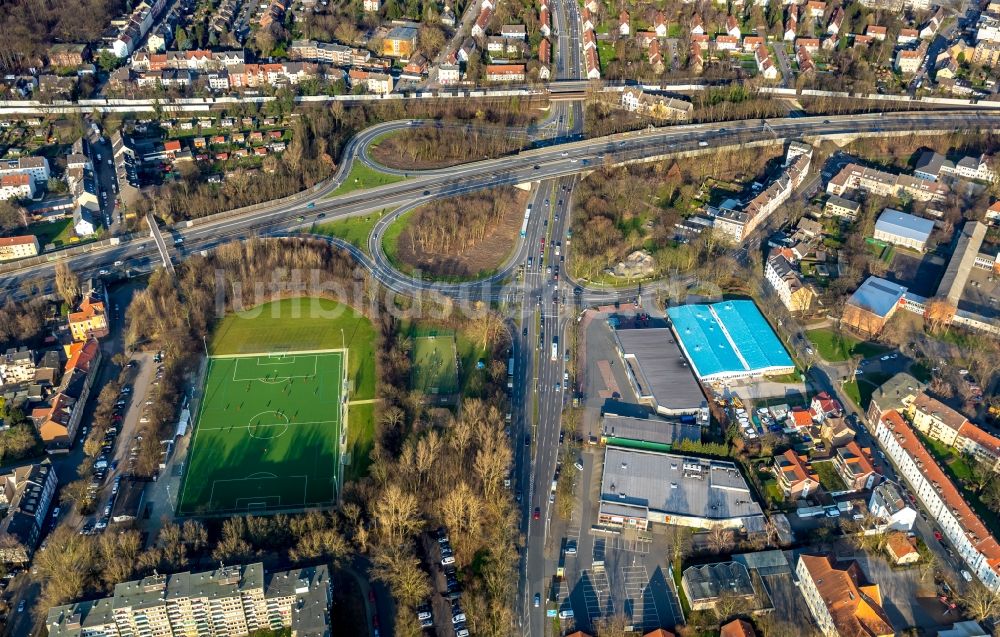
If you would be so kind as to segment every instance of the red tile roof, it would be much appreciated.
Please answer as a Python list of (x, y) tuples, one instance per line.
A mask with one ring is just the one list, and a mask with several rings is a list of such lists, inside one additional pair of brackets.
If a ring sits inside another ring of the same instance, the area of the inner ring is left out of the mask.
[(804, 563), (821, 598), (832, 618), (834, 626), (841, 637), (871, 637), (890, 636), (894, 634), (894, 630), (889, 619), (881, 605), (881, 594), (877, 584), (868, 584), (857, 561), (839, 564), (833, 563), (828, 555), (802, 555), (799, 559)]
[(755, 631), (752, 625), (744, 619), (736, 619), (726, 624), (721, 627), (720, 637), (756, 637)]

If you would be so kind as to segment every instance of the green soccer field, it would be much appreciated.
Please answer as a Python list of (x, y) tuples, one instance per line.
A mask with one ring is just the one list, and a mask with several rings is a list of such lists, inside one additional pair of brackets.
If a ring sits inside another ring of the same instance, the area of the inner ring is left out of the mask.
[(451, 394), (458, 391), (457, 353), (454, 335), (450, 333), (446, 334), (414, 337), (412, 352), (412, 386), (426, 394)]
[(268, 512), (328, 505), (336, 501), (344, 374), (344, 352), (327, 350), (232, 356), (214, 356), (209, 359), (203, 397), (187, 459), (186, 469), (178, 504), (178, 515)]

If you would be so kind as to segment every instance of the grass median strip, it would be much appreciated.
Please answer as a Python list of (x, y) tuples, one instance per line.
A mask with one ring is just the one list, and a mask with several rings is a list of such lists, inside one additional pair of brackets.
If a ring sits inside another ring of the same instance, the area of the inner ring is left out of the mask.
[(328, 198), (342, 195), (359, 190), (369, 189), (398, 182), (404, 180), (404, 176), (382, 172), (374, 169), (358, 161), (354, 161), (350, 172), (338, 188), (329, 194)]

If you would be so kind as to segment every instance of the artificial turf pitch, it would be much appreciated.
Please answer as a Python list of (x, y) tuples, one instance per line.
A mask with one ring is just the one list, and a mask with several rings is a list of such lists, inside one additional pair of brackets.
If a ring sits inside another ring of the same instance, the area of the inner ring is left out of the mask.
[(216, 356), (209, 358), (203, 397), (190, 448), (178, 506), (180, 515), (244, 513), (290, 510), (327, 505), (336, 501), (344, 369), (343, 351), (311, 351), (233, 356)]

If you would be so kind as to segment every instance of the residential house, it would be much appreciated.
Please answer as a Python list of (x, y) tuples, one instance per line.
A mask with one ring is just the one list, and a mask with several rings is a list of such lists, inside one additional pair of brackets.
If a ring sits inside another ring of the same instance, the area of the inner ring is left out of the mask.
[(0, 160), (0, 177), (17, 174), (25, 174), (31, 177), (37, 185), (45, 185), (51, 175), (48, 162), (46, 158), (42, 156), (26, 156), (16, 159), (4, 159)]
[(895, 67), (897, 71), (904, 75), (911, 75), (916, 73), (920, 68), (924, 61), (926, 53), (926, 43), (914, 50), (908, 49), (901, 49), (897, 52), (895, 60)]
[(734, 16), (731, 15), (726, 18), (725, 26), (726, 34), (734, 38), (738, 41), (742, 34), (738, 22)]
[(381, 7), (381, 0), (363, 0), (363, 11), (371, 13), (376, 13), (380, 11)]
[(747, 621), (743, 619), (735, 619), (721, 626), (719, 637), (758, 637), (752, 625)]
[(899, 531), (887, 534), (885, 548), (886, 552), (894, 564), (900, 566), (913, 564), (919, 561), (920, 557), (915, 545), (915, 540), (910, 537), (905, 533)]
[(820, 40), (816, 38), (796, 38), (794, 44), (796, 49), (803, 48), (810, 54), (814, 54), (820, 49)]
[(865, 34), (872, 38), (882, 41), (886, 40), (887, 32), (887, 28), (883, 26), (873, 25), (868, 25), (865, 30)]
[(51, 46), (49, 50), (48, 55), (50, 65), (54, 67), (75, 68), (84, 64), (90, 59), (90, 52), (88, 44), (58, 43)]
[(845, 18), (845, 12), (839, 5), (832, 14), (826, 29), (826, 33), (833, 36), (836, 36), (840, 34), (841, 27)]
[(806, 497), (817, 490), (820, 486), (818, 474), (815, 472), (805, 456), (800, 456), (792, 450), (787, 450), (783, 454), (774, 456), (774, 470), (777, 484), (784, 496), (791, 500), (795, 500)]
[(21, 173), (0, 176), (0, 200), (21, 199), (32, 198), (35, 194), (35, 182), (28, 174)]
[(809, 16), (815, 19), (822, 18), (825, 13), (827, 5), (826, 2), (819, 0), (809, 0), (806, 4), (806, 11)]
[(745, 36), (742, 45), (744, 53), (753, 53), (757, 47), (763, 45), (765, 42), (764, 38), (759, 36)]
[(904, 28), (899, 31), (897, 38), (897, 46), (904, 46), (919, 40), (919, 30), (908, 28)]
[(874, 488), (868, 504), (869, 513), (876, 519), (879, 526), (882, 530), (910, 532), (916, 523), (917, 511), (904, 497), (898, 485), (889, 481), (883, 481)]
[(727, 35), (720, 35), (716, 37), (715, 46), (716, 51), (721, 53), (728, 52), (734, 52), (738, 50), (740, 43), (739, 38)]
[(955, 446), (960, 430), (968, 421), (966, 417), (925, 392), (922, 392), (916, 396), (904, 412), (910, 417), (913, 427), (929, 438), (940, 442), (948, 446)]
[(545, 80), (550, 78), (551, 54), (551, 42), (547, 39), (542, 39), (539, 44), (538, 53), (538, 60), (540, 65), (539, 70), (539, 79)]
[(666, 37), (668, 32), (668, 26), (666, 16), (662, 11), (658, 11), (655, 16), (653, 23), (653, 31), (656, 33), (657, 37)]
[(821, 633), (828, 637), (838, 637), (848, 635), (860, 637), (893, 637), (895, 632), (887, 614), (882, 607), (881, 591), (877, 584), (869, 584), (857, 561), (837, 563), (828, 555), (800, 555), (796, 567), (799, 589)]
[(591, 48), (585, 52), (585, 59), (587, 75), (587, 79), (600, 79), (601, 76), (600, 71), (600, 66), (596, 48)]
[(879, 477), (875, 470), (870, 458), (870, 450), (861, 448), (856, 441), (852, 440), (845, 445), (836, 449), (834, 460), (834, 465), (838, 474), (850, 490), (858, 491), (872, 488)]
[[(690, 23), (689, 30), (689, 35), (704, 35), (706, 34), (702, 17), (696, 13), (692, 18)], [(657, 32), (658, 37), (665, 37), (666, 33), (666, 26), (665, 15), (661, 12), (657, 14), (657, 21), (662, 20), (663, 25), (664, 27), (662, 36)]]
[(539, 30), (544, 37), (551, 35), (551, 21), (550, 12), (547, 5), (543, 4), (539, 10)]
[(755, 55), (755, 59), (759, 73), (766, 79), (772, 80), (778, 77), (777, 67), (773, 64), (766, 46), (762, 45), (757, 48)]
[(630, 23), (630, 15), (628, 11), (622, 10), (619, 15), (619, 24), (618, 29), (619, 35), (625, 37), (629, 36), (631, 32)]
[(816, 66), (809, 51), (803, 47), (799, 47), (796, 52), (796, 59), (799, 71), (802, 74), (807, 74), (815, 71)]
[(851, 163), (840, 170), (827, 184), (827, 193), (842, 196), (849, 190), (855, 189), (883, 197), (908, 197), (921, 202), (943, 203), (949, 190), (942, 184), (906, 175), (899, 175)]
[(843, 409), (841, 403), (836, 399), (830, 396), (827, 392), (823, 391), (813, 397), (810, 402), (810, 411), (813, 417), (816, 422), (822, 422), (831, 417), (839, 417), (843, 415)]

